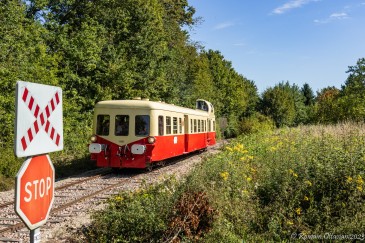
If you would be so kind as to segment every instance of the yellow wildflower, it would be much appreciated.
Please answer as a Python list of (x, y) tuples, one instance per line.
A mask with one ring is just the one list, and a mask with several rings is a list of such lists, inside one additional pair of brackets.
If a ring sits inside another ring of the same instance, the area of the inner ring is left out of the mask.
[(353, 179), (352, 177), (348, 176), (346, 181), (347, 183), (351, 183)]
[(295, 210), (297, 214), (297, 215), (301, 215), (301, 208), (300, 207)]
[(277, 150), (277, 149), (278, 148), (273, 146), (269, 148), (269, 151), (273, 152)]
[(230, 147), (226, 147), (227, 150), (231, 152), (234, 150)]
[(292, 174), (294, 177), (298, 177), (298, 174), (296, 173), (291, 169), (288, 170), (290, 174)]
[(220, 174), (221, 178), (225, 181), (228, 179), (229, 175), (229, 174), (226, 170), (225, 172), (221, 172)]
[(306, 180), (305, 183), (306, 184), (309, 186), (312, 186), (312, 183), (308, 180)]
[(250, 177), (246, 177), (246, 179), (248, 182), (252, 181), (252, 178)]
[(244, 149), (242, 148), (244, 148), (242, 144), (239, 144), (235, 146), (235, 150), (239, 151), (242, 150)]
[(363, 190), (362, 186), (358, 186), (356, 187), (358, 191), (362, 192)]
[(363, 185), (364, 183), (363, 179), (362, 178), (360, 174), (359, 176), (358, 174), (357, 179), (356, 181), (358, 185)]
[(287, 225), (293, 225), (294, 224), (293, 221), (289, 220), (287, 221)]
[(309, 201), (309, 198), (306, 196), (304, 196), (304, 201)]

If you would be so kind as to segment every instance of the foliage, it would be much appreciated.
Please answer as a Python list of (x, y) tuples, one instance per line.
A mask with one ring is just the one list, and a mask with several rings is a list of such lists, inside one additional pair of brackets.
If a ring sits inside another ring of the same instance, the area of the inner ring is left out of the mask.
[(312, 89), (308, 83), (304, 83), (303, 87), (301, 88), (301, 92), (305, 98), (304, 104), (307, 106), (310, 106), (314, 104), (315, 98), (314, 94)]
[(272, 119), (260, 113), (257, 112), (253, 114), (250, 117), (244, 118), (240, 124), (240, 134), (247, 134), (263, 132), (268, 132), (274, 130), (275, 126), (275, 125)]
[(87, 241), (118, 241), (123, 242), (138, 241), (170, 241), (239, 242), (289, 241), (312, 235), (324, 236), (324, 232), (336, 235), (361, 234), (365, 224), (364, 190), (365, 124), (359, 124), (342, 124), (335, 126), (308, 126), (291, 129), (284, 129), (247, 135), (231, 141), (219, 155), (208, 158), (199, 166), (181, 183), (167, 180), (162, 184), (144, 189), (135, 193), (123, 193), (110, 200), (108, 209), (96, 214), (92, 227), (86, 230)]
[(334, 234), (349, 234), (361, 231), (365, 223), (363, 219), (365, 212), (363, 201), (365, 197), (364, 190), (364, 158), (365, 128), (364, 124), (343, 124), (336, 126), (301, 127), (296, 129), (283, 129), (271, 132), (257, 133), (242, 137), (228, 145), (223, 153), (208, 161), (189, 178), (190, 188), (195, 188), (206, 191), (208, 196), (214, 199), (213, 206), (219, 213), (219, 217), (210, 233), (203, 239), (207, 242), (223, 242), (244, 240), (250, 242), (261, 241), (290, 241), (293, 234), (300, 235), (323, 235), (325, 231)]
[(294, 123), (295, 115), (295, 106), (294, 99), (292, 95), (291, 88), (288, 81), (287, 83), (282, 82), (272, 88), (269, 88), (263, 92), (262, 96), (261, 107), (262, 112), (266, 115), (271, 116), (275, 123), (277, 127), (286, 126), (290, 126)]
[(358, 121), (364, 121), (365, 117), (365, 58), (362, 58), (357, 61), (357, 66), (350, 66), (348, 71), (349, 75), (341, 91), (341, 96), (339, 99), (339, 106), (341, 107), (341, 111), (340, 115), (342, 120), (348, 119)]
[(338, 121), (340, 117), (339, 116), (339, 108), (338, 99), (341, 91), (334, 87), (328, 87), (323, 89), (317, 94), (317, 102), (315, 107), (316, 111), (316, 120), (320, 123), (326, 124), (330, 123), (334, 123)]
[(271, 117), (274, 120), (277, 127), (288, 126), (296, 126), (300, 124), (304, 124), (308, 123), (309, 119), (308, 113), (308, 109), (305, 105), (306, 98), (303, 93), (296, 84), (290, 85), (289, 82), (281, 82), (273, 87), (265, 90), (262, 95), (260, 107), (261, 112), (266, 115)]
[(182, 190), (182, 187), (172, 178), (170, 178), (163, 183), (153, 186), (144, 186), (135, 192), (123, 192), (109, 200), (109, 205), (105, 210), (95, 213), (93, 222), (90, 227), (83, 231), (81, 236), (76, 237), (73, 241), (102, 242), (135, 242), (170, 241), (179, 242), (180, 239), (198, 239), (204, 235), (212, 226), (214, 211), (209, 202), (209, 199), (204, 192), (190, 192)]

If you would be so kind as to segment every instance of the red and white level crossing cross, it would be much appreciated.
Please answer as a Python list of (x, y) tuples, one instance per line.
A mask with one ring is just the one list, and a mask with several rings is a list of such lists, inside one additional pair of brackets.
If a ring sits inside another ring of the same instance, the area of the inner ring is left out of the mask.
[(63, 150), (63, 105), (62, 90), (60, 87), (22, 81), (17, 81), (16, 88), (16, 103), (14, 152), (17, 158), (26, 157), (48, 153)]
[(61, 136), (52, 125), (48, 119), (56, 108), (60, 102), (60, 96), (58, 90), (49, 101), (46, 107), (42, 111), (36, 100), (29, 91), (27, 87), (25, 87), (21, 98), (24, 102), (30, 111), (36, 119), (33, 123), (28, 129), (25, 135), (21, 138), (21, 142), (23, 150), (25, 151), (29, 145), (33, 140), (40, 130), (40, 128), (43, 128), (50, 138), (57, 146), (59, 145)]

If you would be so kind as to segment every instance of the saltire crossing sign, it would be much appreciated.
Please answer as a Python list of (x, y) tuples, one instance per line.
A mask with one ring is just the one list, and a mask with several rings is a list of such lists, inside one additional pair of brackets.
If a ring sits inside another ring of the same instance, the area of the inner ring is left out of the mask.
[(47, 153), (62, 150), (63, 148), (63, 131), (62, 96), (62, 89), (58, 87), (27, 82), (19, 81), (18, 80), (16, 88), (16, 103), (15, 142), (14, 149), (17, 157), (23, 157)]

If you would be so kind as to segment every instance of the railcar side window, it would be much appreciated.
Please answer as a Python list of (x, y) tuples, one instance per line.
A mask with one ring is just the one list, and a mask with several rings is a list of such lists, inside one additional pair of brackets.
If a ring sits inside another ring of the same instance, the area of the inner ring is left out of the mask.
[(197, 130), (197, 121), (198, 120), (194, 119), (194, 131), (196, 134)]
[(166, 134), (171, 134), (171, 117), (166, 117)]
[(128, 136), (129, 132), (129, 116), (127, 115), (116, 115), (115, 118), (115, 135), (118, 136)]
[(160, 136), (164, 135), (164, 118), (163, 116), (159, 116), (158, 119), (158, 128), (159, 134)]
[(177, 134), (178, 130), (177, 117), (173, 117), (173, 134)]
[(147, 115), (137, 115), (135, 118), (135, 135), (138, 136), (147, 136), (149, 135), (150, 127), (150, 117)]
[(99, 135), (105, 136), (109, 135), (110, 120), (110, 116), (108, 115), (98, 115), (97, 118), (96, 134)]
[(201, 122), (202, 121), (198, 120), (198, 132), (201, 132)]
[(179, 126), (180, 134), (184, 133), (182, 131), (182, 127), (183, 123), (182, 122), (182, 118), (179, 118)]
[(190, 119), (190, 133), (193, 133), (193, 119)]
[(211, 132), (211, 122), (212, 121), (208, 120), (208, 131)]

